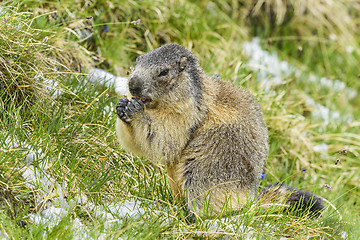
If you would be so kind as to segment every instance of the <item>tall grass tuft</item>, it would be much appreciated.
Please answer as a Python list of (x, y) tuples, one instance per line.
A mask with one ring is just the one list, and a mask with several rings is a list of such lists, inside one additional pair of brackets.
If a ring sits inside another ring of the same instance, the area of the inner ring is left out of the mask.
[(49, 33), (33, 28), (31, 25), (34, 20), (33, 14), (29, 13), (19, 13), (13, 8), (2, 7), (0, 10), (0, 49), (1, 53), (0, 60), (0, 85), (2, 106), (9, 105), (14, 102), (16, 106), (28, 106), (32, 104), (36, 98), (43, 93), (43, 86), (35, 78), (45, 77), (54, 71), (54, 61), (46, 55), (52, 50), (47, 41)]
[(2, 107), (7, 107), (11, 106), (14, 108), (23, 107), (28, 108), (35, 103), (36, 100), (48, 97), (50, 92), (55, 89), (58, 84), (53, 81), (60, 75), (75, 70), (81, 70), (84, 64), (90, 62), (85, 56), (86, 51), (74, 42), (70, 42), (62, 37), (63, 29), (58, 27), (38, 28), (42, 26), (38, 22), (52, 13), (45, 13), (42, 15), (35, 15), (30, 12), (19, 12), (18, 9), (4, 5), (0, 9), (0, 88), (1, 94), (0, 98)]

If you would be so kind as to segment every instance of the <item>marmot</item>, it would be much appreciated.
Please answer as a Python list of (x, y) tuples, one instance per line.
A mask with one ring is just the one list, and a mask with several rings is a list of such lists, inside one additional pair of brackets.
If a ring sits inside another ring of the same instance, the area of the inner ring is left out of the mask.
[[(268, 133), (259, 104), (246, 90), (236, 88), (229, 83), (223, 81), (217, 77), (211, 77), (205, 74), (195, 56), (180, 45), (168, 44), (140, 56), (136, 60), (136, 64), (129, 77), (128, 90), (128, 98), (120, 98), (116, 108), (117, 117), (116, 129), (118, 140), (124, 149), (136, 155), (141, 156), (154, 160), (160, 160), (166, 164), (169, 183), (176, 196), (184, 196), (191, 213), (203, 216), (210, 213), (206, 212), (218, 213), (226, 211), (233, 211), (240, 208), (246, 204), (247, 200), (255, 198), (261, 176), (268, 153)], [(266, 187), (258, 197), (264, 202), (279, 202), (290, 206), (309, 207), (312, 212), (318, 215), (323, 208), (322, 200), (307, 192), (297, 191), (282, 185), (277, 184)]]

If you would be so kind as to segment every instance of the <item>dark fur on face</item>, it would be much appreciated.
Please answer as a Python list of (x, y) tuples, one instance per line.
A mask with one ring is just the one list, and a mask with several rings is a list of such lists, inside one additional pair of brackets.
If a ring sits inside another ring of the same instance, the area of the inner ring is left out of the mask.
[[(132, 95), (140, 99), (144, 102), (156, 101), (160, 101), (163, 99), (169, 99), (180, 100), (193, 95), (199, 102), (201, 99), (201, 91), (202, 87), (200, 75), (202, 71), (195, 56), (191, 52), (176, 44), (168, 44), (157, 49), (153, 50), (148, 53), (138, 57), (136, 61), (136, 65), (135, 69), (131, 74), (129, 78), (129, 90)], [(173, 95), (170, 99), (168, 96), (169, 94)], [(191, 79), (191, 81), (185, 81), (185, 79)]]

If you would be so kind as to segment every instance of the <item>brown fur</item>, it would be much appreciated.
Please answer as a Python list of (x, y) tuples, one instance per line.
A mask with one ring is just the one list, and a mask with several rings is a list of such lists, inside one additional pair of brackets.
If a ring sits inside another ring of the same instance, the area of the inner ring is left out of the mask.
[(260, 178), (268, 152), (268, 134), (259, 105), (251, 95), (245, 90), (236, 88), (220, 79), (211, 77), (204, 73), (197, 60), (192, 53), (178, 45), (169, 44), (138, 57), (135, 67), (129, 78), (129, 100), (120, 99), (117, 109), (118, 118), (116, 126), (119, 141), (125, 149), (137, 155), (146, 157), (156, 161), (160, 160), (166, 164), (169, 182), (172, 189), (177, 196), (185, 196), (190, 210), (202, 215), (207, 203), (215, 213), (221, 212), (225, 204), (231, 209), (237, 209), (244, 205), (248, 199), (254, 199), (257, 190)]

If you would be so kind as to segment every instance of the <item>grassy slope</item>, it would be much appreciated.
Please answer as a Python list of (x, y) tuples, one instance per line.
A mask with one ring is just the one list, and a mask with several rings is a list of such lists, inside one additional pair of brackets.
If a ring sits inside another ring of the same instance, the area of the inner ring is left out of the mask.
[[(294, 13), (276, 24), (271, 22), (281, 9), (260, 9), (245, 21), (244, 17), (251, 7), (247, 3), (243, 7), (235, 2), (220, 1), (216, 4), (204, 0), (194, 4), (186, 0), (178, 2), (142, 1), (140, 6), (136, 1), (101, 1), (97, 3), (76, 1), (64, 1), (60, 4), (42, 1), (21, 1), (20, 7), (22, 11), (33, 11), (36, 16), (56, 10), (58, 12), (35, 18), (30, 14), (20, 16), (35, 27), (46, 29), (42, 31), (25, 28), (34, 35), (20, 35), (25, 42), (13, 41), (14, 52), (2, 47), (2, 63), (7, 59), (22, 64), (19, 69), (25, 69), (20, 75), (35, 85), (34, 72), (48, 72), (48, 65), (34, 62), (37, 68), (31, 71), (26, 69), (28, 61), (17, 61), (28, 39), (40, 41), (49, 36), (49, 44), (67, 49), (60, 39), (69, 39), (94, 52), (99, 65), (119, 75), (125, 75), (137, 55), (170, 41), (179, 43), (191, 49), (199, 58), (201, 64), (209, 74), (217, 73), (239, 85), (249, 88), (260, 100), (269, 129), (271, 150), (266, 169), (266, 177), (262, 185), (280, 180), (300, 188), (312, 190), (327, 199), (339, 209), (342, 219), (338, 221), (339, 215), (330, 208), (321, 221), (304, 220), (276, 215), (268, 220), (278, 228), (272, 229), (261, 224), (264, 216), (255, 214), (249, 205), (245, 210), (241, 224), (249, 226), (262, 236), (286, 236), (293, 237), (318, 235), (323, 238), (333, 235), (339, 237), (339, 232), (345, 230), (356, 239), (360, 234), (352, 221), (360, 222), (357, 214), (360, 210), (358, 199), (360, 194), (358, 177), (360, 145), (359, 118), (359, 97), (349, 100), (346, 95), (308, 82), (305, 78), (310, 74), (341, 80), (360, 91), (358, 76), (359, 40), (345, 24), (345, 31), (339, 31), (339, 27), (325, 24), (320, 21), (311, 21)], [(85, 193), (91, 202), (102, 205), (109, 201), (118, 202), (128, 198), (145, 199), (157, 209), (168, 216), (169, 222), (164, 223), (161, 217), (154, 215), (147, 221), (141, 218), (124, 220), (106, 232), (128, 238), (135, 236), (139, 239), (159, 237), (186, 238), (190, 236), (209, 237), (203, 222), (187, 225), (182, 212), (177, 209), (182, 205), (174, 203), (166, 182), (166, 173), (163, 166), (150, 164), (146, 159), (133, 158), (121, 150), (116, 142), (114, 130), (115, 117), (112, 110), (103, 111), (109, 106), (116, 104), (118, 97), (114, 91), (103, 86), (86, 84), (78, 74), (57, 77), (56, 72), (50, 76), (59, 83), (66, 92), (54, 101), (45, 95), (38, 101), (32, 99), (30, 108), (7, 104), (2, 113), (0, 142), (4, 142), (6, 138), (15, 138), (43, 151), (46, 155), (38, 160), (50, 159), (53, 163), (50, 173), (59, 183), (67, 181), (69, 197), (75, 196), (80, 192)], [(16, 220), (22, 220), (30, 212), (38, 212), (43, 206), (34, 204), (34, 192), (24, 185), (18, 167), (24, 165), (25, 147), (21, 145), (14, 149), (3, 147), (0, 158), (3, 211), (12, 211), (11, 218), (4, 213), (0, 214), (2, 221), (1, 230), (14, 238), (26, 234), (31, 238), (41, 237), (42, 226), (29, 224), (24, 230), (16, 224)], [(287, 77), (285, 84), (266, 92), (259, 88), (255, 73), (246, 66), (247, 61), (240, 43), (251, 39), (254, 33), (261, 36), (263, 47), (276, 52), (284, 59), (303, 71), (304, 75)], [(95, 226), (90, 235), (96, 237), (104, 226), (102, 219), (78, 207), (55, 228), (48, 232), (48, 237), (72, 238), (72, 219), (78, 217), (89, 227)], [(326, 106), (345, 114), (351, 112), (355, 120), (349, 124), (334, 121), (327, 125), (313, 118), (302, 94), (304, 93)], [(82, 41), (74, 29), (93, 32), (93, 37)], [(328, 152), (323, 153), (313, 152), (313, 146), (323, 143), (329, 144)], [(69, 68), (79, 70), (78, 63), (88, 62), (85, 53), (83, 59), (71, 62)], [(42, 49), (36, 46), (27, 56), (36, 60)], [(355, 50), (348, 55), (345, 45), (351, 45)], [(338, 40), (328, 40), (330, 34), (337, 34)], [(314, 34), (314, 27), (306, 21), (314, 23), (319, 31)], [(353, 37), (347, 43), (343, 40), (348, 34)], [(129, 22), (140, 18), (141, 22), (135, 25)], [(2, 28), (2, 35), (9, 36), (6, 28)], [(347, 155), (337, 153), (344, 149), (348, 149)], [(359, 19), (355, 11), (352, 21)], [(324, 183), (332, 187), (331, 191), (325, 188)], [(52, 50), (58, 58), (63, 55)], [(333, 164), (339, 157), (340, 165)], [(300, 170), (305, 167), (306, 173)]]

